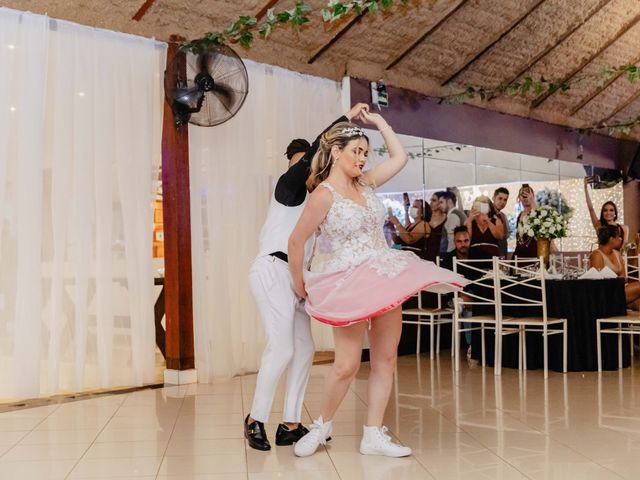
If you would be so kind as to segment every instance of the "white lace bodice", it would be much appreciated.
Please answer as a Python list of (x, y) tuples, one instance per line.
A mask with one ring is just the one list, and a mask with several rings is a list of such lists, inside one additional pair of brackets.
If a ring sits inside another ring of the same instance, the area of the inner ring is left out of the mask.
[(359, 265), (369, 259), (378, 273), (393, 277), (402, 271), (406, 266), (405, 255), (414, 255), (409, 252), (403, 252), (391, 249), (386, 242), (383, 231), (386, 215), (384, 206), (370, 187), (362, 193), (366, 200), (366, 207), (342, 196), (329, 182), (325, 181), (319, 185), (333, 192), (333, 202), (325, 219), (320, 226), (320, 234), (330, 246), (330, 252), (312, 264), (311, 271), (324, 273), (329, 272), (342, 271)]

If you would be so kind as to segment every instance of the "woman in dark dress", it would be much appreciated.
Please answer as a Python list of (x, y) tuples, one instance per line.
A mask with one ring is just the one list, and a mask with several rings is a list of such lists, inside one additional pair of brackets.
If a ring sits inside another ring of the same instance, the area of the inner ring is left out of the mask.
[(413, 220), (404, 227), (396, 216), (390, 215), (389, 220), (395, 228), (396, 232), (393, 237), (395, 243), (401, 245), (403, 250), (407, 250), (412, 251), (421, 258), (426, 260), (426, 246), (431, 233), (431, 227), (428, 222), (431, 220), (431, 208), (421, 199), (415, 199), (412, 206), (408, 213)]
[(434, 193), (430, 200), (430, 209), (432, 213), (429, 223), (431, 230), (430, 236), (425, 243), (425, 253), (422, 259), (435, 262), (440, 253), (440, 246), (443, 233), (444, 225), (447, 219), (447, 215), (442, 210), (440, 206), (440, 198)]
[(588, 185), (594, 182), (594, 177), (588, 177), (590, 176), (584, 178), (584, 190), (591, 221), (594, 228), (597, 233), (602, 226), (609, 225), (617, 225), (622, 229), (623, 235), (623, 242), (618, 250), (622, 249), (629, 240), (629, 226), (617, 222), (618, 218), (618, 210), (616, 204), (612, 201), (607, 201), (602, 205), (600, 215), (599, 217), (597, 216), (591, 199), (589, 194)]
[(522, 211), (518, 216), (516, 226), (516, 247), (514, 251), (514, 257), (536, 258), (538, 256), (537, 251), (537, 242), (535, 238), (525, 236), (520, 233), (521, 229), (520, 227), (534, 208), (536, 207), (534, 191), (528, 184), (523, 184), (519, 191), (518, 198), (522, 207)]
[(470, 214), (465, 223), (470, 236), (470, 243), (469, 258), (474, 259), (486, 259), (490, 260), (495, 256), (499, 256), (499, 241), (504, 235), (504, 226), (493, 204), (489, 198), (485, 196), (481, 196), (475, 199)]

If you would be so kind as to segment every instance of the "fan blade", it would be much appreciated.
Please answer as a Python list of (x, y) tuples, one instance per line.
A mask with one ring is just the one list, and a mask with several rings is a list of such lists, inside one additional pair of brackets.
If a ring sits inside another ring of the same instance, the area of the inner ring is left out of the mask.
[(221, 82), (221, 81), (233, 76), (238, 75), (245, 76), (247, 71), (242, 68), (237, 68), (232, 70), (228, 71), (221, 75), (217, 76), (214, 75), (213, 77), (216, 83)]
[(246, 92), (235, 89), (226, 84), (217, 82), (214, 87), (213, 92), (215, 96), (223, 105), (227, 111), (231, 113), (240, 98), (242, 104), (242, 101), (246, 95)]
[(224, 53), (221, 53), (218, 49), (213, 52), (209, 52), (201, 57), (201, 71), (206, 71), (215, 79), (218, 75), (228, 71), (230, 66), (231, 65), (236, 66), (233, 62), (233, 58)]

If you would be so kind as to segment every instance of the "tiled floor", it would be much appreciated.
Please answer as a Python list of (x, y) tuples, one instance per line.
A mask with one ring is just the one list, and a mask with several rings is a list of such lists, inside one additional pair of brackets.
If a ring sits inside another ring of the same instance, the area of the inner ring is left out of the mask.
[[(365, 408), (368, 365), (364, 365), (334, 421), (333, 441), (310, 458), (296, 459), (290, 447), (275, 447), (271, 452), (258, 452), (247, 447), (242, 437), (242, 417), (251, 404), (255, 375), (207, 384), (142, 391), (0, 414), (0, 480), (91, 479), (103, 478), (183, 480), (280, 479), (457, 479), (640, 479), (640, 370), (627, 369), (621, 372), (552, 374), (546, 383), (538, 370), (523, 374), (506, 368), (496, 381), (492, 369), (464, 366), (457, 376), (452, 370), (448, 352), (442, 352), (439, 362), (430, 362), (427, 358), (403, 357), (399, 360), (398, 377), (385, 420), (395, 438), (415, 449), (412, 457), (400, 459), (360, 456), (358, 449)], [(305, 402), (305, 422), (318, 414), (325, 365), (314, 366)], [(276, 401), (268, 433), (273, 437), (282, 405), (281, 395)]]

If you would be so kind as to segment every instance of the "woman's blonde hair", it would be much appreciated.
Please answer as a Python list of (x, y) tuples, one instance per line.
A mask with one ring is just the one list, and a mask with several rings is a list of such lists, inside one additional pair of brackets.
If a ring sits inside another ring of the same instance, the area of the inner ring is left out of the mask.
[(339, 149), (343, 150), (350, 141), (364, 138), (369, 142), (368, 138), (360, 127), (349, 122), (340, 122), (331, 127), (331, 128), (321, 135), (318, 149), (312, 160), (310, 174), (306, 182), (307, 189), (310, 193), (329, 176), (333, 163), (331, 153), (331, 148), (336, 145)]
[(497, 214), (497, 210), (493, 202), (489, 197), (484, 195), (480, 195), (474, 199), (473, 205), (475, 206), (476, 203), (485, 203), (489, 205), (489, 212), (488, 214), (489, 218), (494, 218)]

